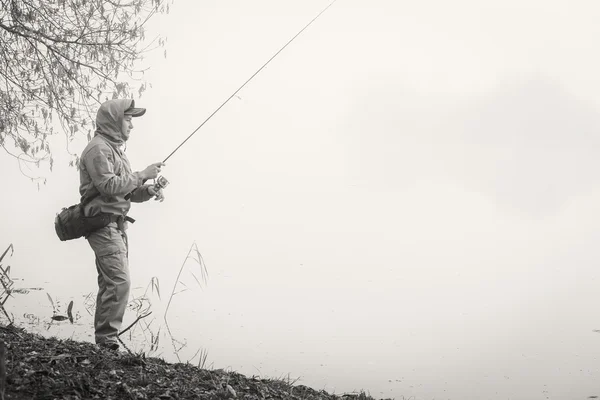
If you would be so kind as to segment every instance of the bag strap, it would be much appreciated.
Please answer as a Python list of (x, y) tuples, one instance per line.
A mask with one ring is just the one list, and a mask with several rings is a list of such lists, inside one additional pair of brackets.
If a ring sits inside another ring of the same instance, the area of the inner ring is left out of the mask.
[[(80, 204), (82, 208), (87, 204), (100, 195), (100, 193), (96, 188), (96, 193), (90, 196), (82, 196), (82, 200), (81, 198)], [(111, 222), (118, 222), (117, 220), (118, 218), (122, 218), (126, 221), (131, 223), (135, 223), (135, 219), (132, 218), (128, 216), (127, 216), (114, 215), (110, 217)], [(93, 189), (94, 188), (93, 184), (91, 184)], [(87, 195), (87, 190), (86, 193)]]
[(100, 196), (100, 192), (93, 186), (93, 183), (90, 183), (91, 188), (93, 189), (97, 192), (90, 196), (86, 196), (91, 189), (87, 189), (85, 193), (82, 197), (80, 202), (81, 206), (84, 206), (90, 202), (95, 198)]

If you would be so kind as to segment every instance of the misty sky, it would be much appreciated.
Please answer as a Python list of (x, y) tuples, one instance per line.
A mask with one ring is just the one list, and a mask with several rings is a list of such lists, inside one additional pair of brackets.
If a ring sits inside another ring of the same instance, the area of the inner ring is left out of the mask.
[[(283, 52), (170, 159), (162, 173), (171, 181), (165, 202), (134, 205), (130, 215), (138, 220), (130, 229), (133, 283), (143, 287), (155, 275), (168, 291), (191, 244), (196, 241), (210, 272), (209, 284), (194, 304), (177, 304), (177, 311), (188, 324), (192, 308), (197, 325), (189, 335), (206, 347), (217, 368), (229, 365), (251, 376), (261, 362), (264, 375), (302, 375), (304, 384), (342, 391), (372, 388), (372, 395), (465, 399), (583, 398), (598, 394), (600, 336), (592, 330), (600, 328), (597, 243), (600, 238), (600, 162), (597, 155), (600, 144), (600, 54), (598, 48), (600, 5), (591, 1), (424, 1), (417, 2), (340, 0)], [(149, 111), (136, 120), (126, 153), (136, 170), (163, 159), (274, 53), (328, 3), (321, 1), (177, 1), (169, 14), (155, 19), (150, 29), (168, 36), (166, 59), (161, 51), (145, 58), (152, 87), (135, 103)], [(52, 221), (59, 208), (78, 202), (78, 173), (64, 164), (64, 141), (58, 139), (53, 150), (58, 160), (54, 171), (25, 171), (48, 178), (40, 190), (20, 174), (15, 159), (0, 154), (4, 190), (0, 249), (14, 243), (13, 273), (66, 298), (96, 289), (92, 254), (85, 241), (60, 243), (53, 232)], [(80, 152), (86, 144), (84, 139), (70, 144), (71, 152)]]

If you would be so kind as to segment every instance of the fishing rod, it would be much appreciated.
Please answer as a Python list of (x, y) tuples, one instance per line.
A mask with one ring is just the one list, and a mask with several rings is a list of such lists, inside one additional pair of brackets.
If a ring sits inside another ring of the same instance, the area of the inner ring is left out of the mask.
[(265, 63), (248, 79), (211, 114), (180, 144), (163, 160), (163, 164), (196, 133), (206, 123), (226, 104), (241, 90), (277, 56), (304, 31), (315, 21), (328, 9), (338, 0), (334, 0), (318, 14), (295, 35), (282, 47)]
[[(302, 33), (326, 11), (338, 0), (334, 0), (330, 3), (299, 31), (284, 45), (253, 74), (215, 110), (184, 140), (163, 160), (163, 164), (176, 152), (200, 129), (224, 106), (257, 75), (275, 58)], [(163, 176), (158, 176), (155, 181), (154, 185), (157, 190), (165, 188), (170, 182)], [(130, 193), (125, 196), (125, 199), (129, 199), (133, 193)]]

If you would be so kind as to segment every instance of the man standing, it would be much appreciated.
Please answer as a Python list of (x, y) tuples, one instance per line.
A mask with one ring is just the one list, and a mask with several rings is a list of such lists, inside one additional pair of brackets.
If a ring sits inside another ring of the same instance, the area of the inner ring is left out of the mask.
[(111, 222), (106, 226), (91, 233), (87, 239), (95, 254), (95, 261), (98, 274), (98, 290), (94, 322), (95, 330), (95, 342), (99, 345), (116, 351), (119, 347), (117, 337), (128, 301), (130, 286), (130, 279), (128, 259), (127, 221), (133, 222), (127, 215), (132, 202), (143, 202), (153, 198), (160, 201), (165, 200), (161, 189), (157, 189), (152, 185), (144, 185), (145, 180), (156, 178), (164, 164), (160, 162), (152, 164), (140, 172), (133, 172), (126, 156), (121, 147), (128, 140), (133, 127), (132, 118), (145, 115), (145, 108), (136, 108), (133, 99), (113, 99), (102, 104), (97, 112), (95, 136), (83, 150), (80, 161), (80, 192), (85, 216), (93, 216), (101, 213), (110, 215)]

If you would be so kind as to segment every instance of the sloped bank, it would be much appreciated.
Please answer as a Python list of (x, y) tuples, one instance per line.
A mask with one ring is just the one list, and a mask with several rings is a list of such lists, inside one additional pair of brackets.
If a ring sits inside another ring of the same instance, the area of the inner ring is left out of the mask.
[(190, 364), (172, 364), (158, 358), (147, 358), (122, 352), (118, 353), (98, 348), (90, 343), (42, 337), (12, 326), (0, 326), (0, 340), (6, 344), (5, 356), (0, 350), (0, 392), (4, 386), (5, 399), (27, 400), (34, 399), (62, 399), (66, 400), (93, 399), (167, 400), (174, 399), (243, 399), (247, 400), (280, 399), (329, 400), (374, 399), (364, 393), (337, 395), (315, 390), (303, 385), (294, 385), (283, 380), (250, 378), (238, 373), (221, 370), (204, 370)]

